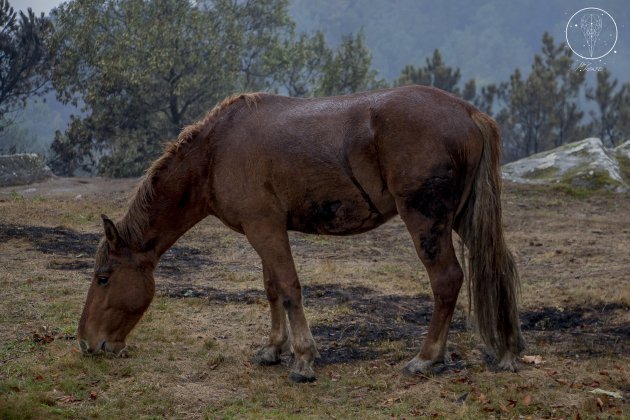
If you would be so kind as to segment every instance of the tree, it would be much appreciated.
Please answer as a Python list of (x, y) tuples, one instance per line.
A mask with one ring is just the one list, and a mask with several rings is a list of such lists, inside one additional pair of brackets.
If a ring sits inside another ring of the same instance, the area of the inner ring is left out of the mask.
[(62, 101), (84, 104), (85, 117), (73, 120), (66, 133), (57, 133), (52, 149), (54, 166), (67, 175), (93, 161), (98, 161), (98, 173), (112, 176), (133, 176), (141, 173), (149, 161), (160, 153), (163, 140), (177, 135), (183, 126), (199, 118), (222, 98), (236, 91), (262, 90), (281, 91), (298, 96), (349, 92), (377, 87), (376, 72), (370, 69), (370, 56), (361, 34), (345, 38), (338, 50), (333, 52), (326, 46), (321, 32), (311, 36), (295, 33), (294, 25), (287, 12), (288, 0), (206, 0), (195, 3), (187, 0), (75, 0), (61, 5), (53, 14), (57, 29), (52, 43), (55, 61), (52, 81)]
[(317, 32), (311, 36), (303, 33), (298, 36), (294, 35), (284, 41), (281, 47), (268, 57), (268, 65), (276, 69), (274, 77), (278, 89), (285, 90), (289, 96), (302, 97), (313, 96), (324, 77), (327, 63), (331, 63), (333, 54), (326, 44), (322, 32)]
[(450, 92), (455, 92), (457, 85), (461, 78), (460, 68), (454, 69), (445, 65), (438, 49), (435, 49), (431, 58), (427, 58), (425, 67), (415, 67), (412, 65), (408, 65), (402, 70), (401, 75), (396, 82), (397, 86), (413, 84), (433, 86), (440, 89)]
[(276, 86), (275, 81), (282, 64), (272, 59), (287, 41), (291, 42), (295, 35), (294, 31), (295, 25), (288, 13), (289, 0), (247, 0), (243, 2), (239, 2), (232, 0), (221, 0), (207, 3), (211, 6), (213, 2), (215, 10), (223, 16), (225, 22), (230, 22), (229, 15), (236, 26), (233, 35), (238, 34), (238, 40), (233, 51), (239, 53), (240, 69), (239, 85), (242, 91), (254, 91), (267, 90)]
[(580, 135), (584, 130), (580, 123), (584, 113), (579, 110), (577, 102), (580, 92), (585, 80), (585, 74), (571, 70), (572, 52), (562, 44), (556, 46), (552, 37), (546, 32), (543, 36), (542, 54), (536, 54), (529, 75), (525, 78), (520, 70), (516, 69), (510, 77), (510, 81), (492, 89), (497, 98), (505, 106), (498, 112), (497, 117), (502, 129), (507, 160), (517, 159), (549, 148), (558, 146), (572, 140), (578, 140)]
[(93, 152), (93, 142), (90, 117), (82, 120), (72, 115), (68, 130), (64, 134), (57, 130), (55, 134), (55, 139), (51, 146), (51, 153), (55, 156), (59, 157), (63, 156), (65, 159), (51, 159), (49, 165), (55, 174), (63, 176), (72, 176), (79, 168), (88, 173), (95, 162), (95, 158)]
[(542, 56), (544, 61), (544, 67), (550, 71), (555, 83), (555, 89), (549, 92), (553, 102), (553, 125), (550, 133), (553, 146), (557, 147), (568, 142), (579, 140), (578, 136), (581, 131), (580, 123), (584, 113), (578, 109), (577, 99), (585, 82), (585, 72), (576, 71), (572, 68), (573, 62), (572, 56), (573, 52), (562, 43), (556, 46), (552, 36), (545, 32), (543, 36)]
[(412, 65), (408, 65), (403, 69), (399, 78), (394, 85), (401, 86), (411, 84), (415, 84), (431, 86), (453, 93), (460, 96), (465, 96), (468, 101), (474, 97), (475, 85), (474, 79), (470, 81), (465, 85), (464, 92), (461, 92), (458, 86), (461, 78), (461, 73), (459, 68), (454, 69), (443, 62), (440, 52), (436, 48), (431, 58), (427, 58), (425, 67), (416, 67)]
[[(68, 102), (82, 100), (87, 115), (81, 122), (74, 120), (68, 132), (57, 136), (53, 147), (54, 159), (75, 161), (65, 167), (77, 167), (92, 149), (104, 156), (99, 163), (99, 172), (106, 175), (127, 176), (140, 174), (148, 161), (160, 153), (162, 141), (176, 136), (183, 126), (202, 116), (213, 105), (235, 89), (239, 70), (239, 44), (242, 40), (234, 19), (235, 3), (221, 0), (213, 9), (199, 9), (186, 0), (167, 0), (156, 2), (146, 2), (139, 0), (78, 0), (62, 4), (53, 14), (58, 27), (53, 40), (55, 59), (53, 82), (61, 100)], [(61, 147), (65, 143), (72, 143), (89, 139), (92, 147)], [(65, 153), (72, 150), (78, 153)]]
[(323, 74), (319, 82), (319, 86), (315, 90), (316, 96), (323, 96), (344, 94), (384, 87), (386, 86), (385, 81), (377, 79), (377, 72), (371, 68), (371, 54), (369, 50), (366, 46), (363, 32), (359, 32), (356, 36), (350, 34), (343, 37), (341, 43), (335, 53), (329, 56), (323, 68)]
[(49, 20), (42, 15), (37, 18), (30, 8), (25, 12), (16, 13), (7, 0), (0, 0), (0, 130), (8, 121), (8, 115), (25, 105), (26, 100), (30, 97), (43, 93), (47, 82), (48, 56), (47, 41), (52, 31), (52, 26)]
[(624, 136), (630, 135), (627, 129), (627, 125), (626, 116), (630, 107), (630, 85), (624, 84), (617, 91), (618, 79), (610, 80), (610, 72), (605, 68), (597, 74), (597, 85), (594, 91), (592, 88), (587, 90), (586, 95), (588, 99), (595, 101), (598, 108), (598, 114), (591, 112), (596, 130), (600, 138), (604, 143), (612, 146), (616, 146), (618, 142), (624, 140)]

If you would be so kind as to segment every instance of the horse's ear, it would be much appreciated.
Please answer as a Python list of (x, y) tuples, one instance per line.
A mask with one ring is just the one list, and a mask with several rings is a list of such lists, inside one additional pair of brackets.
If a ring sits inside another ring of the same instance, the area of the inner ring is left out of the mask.
[(102, 217), (105, 234), (111, 250), (113, 251), (122, 249), (124, 246), (124, 242), (121, 237), (113, 221), (103, 214), (101, 214), (101, 219)]

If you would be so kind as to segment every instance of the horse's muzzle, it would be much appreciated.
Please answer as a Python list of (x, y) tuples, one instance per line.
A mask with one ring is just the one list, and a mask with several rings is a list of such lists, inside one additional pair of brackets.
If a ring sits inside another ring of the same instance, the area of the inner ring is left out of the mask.
[(79, 341), (80, 348), (84, 356), (93, 356), (101, 354), (108, 354), (117, 357), (128, 357), (127, 347), (123, 345), (120, 350), (117, 350), (108, 344), (106, 340), (101, 340), (97, 347), (91, 348), (87, 340), (81, 339)]

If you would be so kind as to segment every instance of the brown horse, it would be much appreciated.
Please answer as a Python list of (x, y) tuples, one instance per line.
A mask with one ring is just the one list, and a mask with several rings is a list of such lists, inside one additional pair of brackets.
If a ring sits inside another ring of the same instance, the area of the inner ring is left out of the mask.
[(103, 215), (105, 235), (96, 252), (94, 275), (77, 332), (83, 353), (111, 352), (118, 354), (125, 352), (125, 339), (150, 304), (154, 293), (153, 273), (161, 255), (191, 227), (210, 214), (219, 218), (224, 224), (245, 235), (262, 260), (265, 288), (271, 311), (270, 342), (255, 355), (261, 365), (278, 363), (282, 349), (290, 343), (295, 357), (290, 378), (297, 382), (314, 380), (313, 362), (318, 353), (303, 311), (301, 289), (288, 241), (288, 229), (315, 234), (350, 235), (373, 229), (399, 213), (411, 235), (416, 251), (428, 272), (435, 301), (429, 332), (418, 354), (405, 367), (406, 373), (430, 372), (433, 364), (443, 362), (450, 322), (464, 276), (453, 247), (452, 229), (459, 233), (469, 250), (469, 287), (479, 334), (502, 368), (514, 370), (515, 358), (523, 348), (516, 303), (518, 278), (512, 255), (506, 247), (502, 229), (500, 197), (500, 139), (494, 121), (467, 103), (435, 88), (412, 86), (336, 97), (301, 99), (265, 94), (244, 94), (226, 99), (198, 122), (186, 128), (150, 168), (123, 218), (116, 224)]

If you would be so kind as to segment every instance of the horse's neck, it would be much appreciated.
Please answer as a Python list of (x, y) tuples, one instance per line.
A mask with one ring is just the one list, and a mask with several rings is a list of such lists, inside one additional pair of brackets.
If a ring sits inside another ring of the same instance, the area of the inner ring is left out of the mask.
[[(197, 223), (210, 214), (209, 191), (211, 181), (201, 166), (209, 163), (200, 161), (198, 162), (188, 162), (184, 165), (177, 165), (174, 171), (159, 174), (152, 187), (152, 191), (143, 204), (140, 216), (144, 218), (138, 225), (139, 241), (137, 241), (143, 251), (155, 251), (158, 258), (165, 252), (187, 231)], [(125, 219), (131, 220), (130, 214), (133, 209), (133, 204)], [(150, 178), (144, 182), (153, 182)]]

